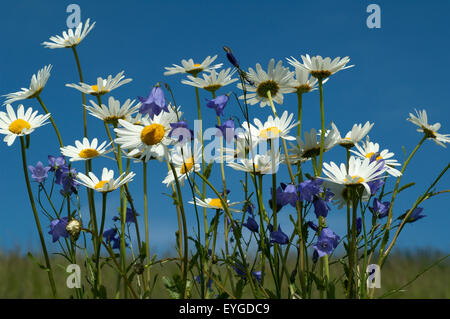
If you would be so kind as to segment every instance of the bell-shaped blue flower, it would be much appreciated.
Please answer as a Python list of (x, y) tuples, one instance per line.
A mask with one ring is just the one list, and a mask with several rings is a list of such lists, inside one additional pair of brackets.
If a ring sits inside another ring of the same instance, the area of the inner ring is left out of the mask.
[(224, 110), (229, 100), (229, 99), (228, 95), (222, 95), (210, 100), (206, 100), (207, 102), (207, 107), (215, 110), (217, 116), (219, 116), (223, 115)]
[(155, 115), (159, 115), (163, 110), (167, 112), (169, 111), (166, 102), (163, 89), (158, 86), (152, 87), (152, 89), (147, 98), (141, 97), (139, 95), (138, 100), (142, 103), (139, 109), (139, 113), (144, 114), (148, 114), (152, 120)]

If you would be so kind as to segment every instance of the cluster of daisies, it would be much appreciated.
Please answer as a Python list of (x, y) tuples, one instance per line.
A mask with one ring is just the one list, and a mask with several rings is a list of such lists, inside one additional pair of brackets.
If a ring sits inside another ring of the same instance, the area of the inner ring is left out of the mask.
[[(301, 62), (293, 57), (286, 60), (295, 70), (283, 65), (283, 61), (270, 60), (266, 70), (258, 63), (244, 72), (230, 50), (227, 56), (233, 67), (222, 69), (222, 64), (214, 64), (217, 56), (209, 56), (200, 63), (195, 63), (193, 59), (182, 60), (181, 64), (166, 68), (164, 75), (187, 74), (181, 83), (212, 93), (213, 97), (206, 106), (214, 110), (219, 120), (217, 128), (226, 139), (233, 142), (233, 147), (225, 147), (221, 152), (221, 158), (232, 169), (258, 175), (275, 174), (281, 164), (297, 164), (316, 159), (322, 151), (326, 152), (338, 145), (352, 153), (347, 164), (338, 165), (333, 162), (323, 164), (324, 188), (333, 194), (332, 198), (340, 207), (348, 203), (348, 187), (361, 186), (363, 191), (362, 198), (367, 199), (379, 188), (381, 179), (387, 174), (397, 177), (402, 174), (396, 167), (401, 165), (394, 157), (393, 153), (370, 140), (368, 134), (374, 123), (356, 124), (343, 136), (333, 122), (326, 132), (314, 129), (304, 133), (303, 138), (292, 132), (300, 123), (294, 119), (294, 114), (286, 110), (279, 116), (275, 113), (263, 122), (255, 117), (253, 123), (243, 122), (240, 129), (236, 128), (233, 120), (219, 121), (229, 100), (229, 95), (215, 96), (218, 90), (233, 83), (244, 92), (239, 98), (249, 105), (271, 106), (274, 110), (273, 103), (283, 104), (284, 94), (292, 93), (303, 94), (314, 91), (334, 74), (350, 67), (348, 57), (331, 59), (318, 56), (301, 55)], [(125, 77), (123, 70), (115, 76), (99, 77), (92, 83), (65, 84), (96, 99), (83, 106), (89, 114), (114, 128), (115, 138), (108, 142), (85, 138), (75, 141), (73, 145), (61, 146), (61, 154), (71, 161), (89, 161), (113, 152), (117, 160), (123, 156), (139, 162), (146, 162), (153, 159), (173, 164), (174, 172), (170, 170), (162, 182), (169, 187), (177, 179), (182, 184), (194, 172), (200, 172), (204, 148), (202, 136), (196, 137), (182, 118), (183, 114), (178, 107), (166, 102), (163, 89), (158, 85), (154, 86), (146, 97), (138, 97), (137, 101), (129, 99), (122, 103), (110, 95), (106, 104), (102, 103), (102, 97), (132, 80)], [(8, 146), (12, 145), (17, 137), (28, 135), (51, 120), (51, 114), (43, 107), (46, 114), (38, 115), (38, 111), (19, 105), (16, 112), (11, 104), (17, 101), (36, 98), (40, 101), (40, 95), (50, 76), (52, 65), (47, 65), (32, 76), (29, 88), (5, 95), (6, 112), (0, 112), (0, 132)], [(114, 171), (104, 167), (100, 179), (92, 172), (75, 174), (79, 183), (98, 192), (110, 192), (131, 181), (135, 175), (133, 172), (123, 173), (115, 180)], [(70, 29), (57, 36), (50, 37), (50, 41), (42, 44), (48, 48), (75, 48), (95, 26), (88, 19), (85, 24), (80, 23), (76, 29)], [(442, 146), (450, 142), (450, 135), (439, 134), (440, 123), (428, 125), (427, 112), (423, 110), (410, 115), (407, 119), (419, 127), (418, 131)], [(217, 198), (196, 198), (191, 202), (200, 206), (215, 209), (223, 209), (224, 204), (231, 207), (241, 203), (221, 200)], [(272, 147), (270, 152), (257, 152), (258, 146), (269, 141), (272, 146), (279, 140), (289, 142), (290, 148), (287, 154), (282, 154), (279, 148)]]

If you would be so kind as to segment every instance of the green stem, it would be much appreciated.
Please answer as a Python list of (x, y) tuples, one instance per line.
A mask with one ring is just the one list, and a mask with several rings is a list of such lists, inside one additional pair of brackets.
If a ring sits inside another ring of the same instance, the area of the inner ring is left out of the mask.
[(149, 233), (148, 212), (148, 200), (147, 179), (147, 164), (144, 160), (143, 163), (143, 178), (144, 206), (145, 230), (146, 251), (148, 268), (147, 269), (147, 281), (150, 282), (150, 250)]
[[(84, 137), (88, 138), (87, 137), (87, 123), (86, 104), (86, 96), (84, 92), (82, 92), (83, 109), (83, 113), (84, 133)], [(72, 49), (76, 62), (80, 80), (80, 82), (84, 83), (82, 72), (80, 63), (78, 55), (75, 46), (73, 46)], [(100, 107), (102, 106), (100, 105), (99, 105)]]
[[(61, 136), (54, 120), (53, 121), (53, 117), (50, 115), (49, 119), (53, 127), (58, 139), (61, 148), (62, 147), (64, 146), (62, 140)], [(49, 112), (39, 95), (37, 95), (36, 98), (37, 99), (47, 115)]]
[(107, 193), (105, 192), (103, 193), (102, 194), (102, 214), (101, 221), (100, 230), (98, 234), (96, 257), (96, 271), (95, 286), (95, 290), (98, 296), (99, 292), (99, 288), (101, 283), (100, 262), (100, 255), (101, 245), (105, 221), (106, 211), (106, 205)]
[(38, 230), (40, 240), (46, 264), (48, 276), (52, 291), (53, 297), (56, 298), (57, 296), (57, 292), (52, 269), (47, 250), (39, 218), (34, 199), (29, 178), (28, 174), (27, 165), (25, 143), (24, 136), (20, 136), (22, 157), (23, 169), (29, 198), (35, 220), (36, 226)]

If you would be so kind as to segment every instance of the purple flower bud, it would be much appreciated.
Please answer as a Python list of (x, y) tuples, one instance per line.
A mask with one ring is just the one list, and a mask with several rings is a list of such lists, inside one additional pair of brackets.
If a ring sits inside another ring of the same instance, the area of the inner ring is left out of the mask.
[(300, 200), (311, 202), (314, 200), (314, 196), (320, 194), (323, 190), (321, 186), (323, 181), (319, 179), (308, 179), (298, 185), (298, 191), (300, 194)]
[(388, 216), (390, 206), (390, 202), (387, 201), (382, 203), (378, 198), (374, 198), (372, 207), (370, 207), (371, 212), (380, 219), (385, 217)]
[[(277, 243), (281, 245), (289, 243), (289, 237), (282, 231), (281, 226), (279, 226), (277, 231), (272, 231), (271, 230), (270, 237), (270, 243)], [(271, 229), (273, 230), (273, 228)]]
[(244, 226), (250, 230), (250, 231), (254, 232), (258, 232), (258, 229), (259, 227), (255, 219), (251, 217), (248, 217), (247, 220), (247, 222), (242, 225)]

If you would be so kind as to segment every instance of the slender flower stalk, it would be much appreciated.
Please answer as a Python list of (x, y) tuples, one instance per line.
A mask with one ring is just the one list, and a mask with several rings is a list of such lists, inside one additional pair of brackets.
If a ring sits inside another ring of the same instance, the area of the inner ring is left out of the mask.
[(148, 264), (147, 273), (147, 282), (151, 283), (150, 282), (150, 250), (149, 231), (148, 210), (148, 198), (147, 177), (147, 162), (143, 161), (143, 184), (144, 204), (144, 208), (145, 230), (145, 236), (146, 248), (147, 266)]
[(95, 280), (95, 285), (94, 285), (96, 293), (99, 294), (100, 284), (101, 286), (100, 258), (100, 254), (102, 239), (101, 239), (103, 234), (105, 221), (106, 213), (106, 208), (107, 192), (103, 192), (105, 193), (102, 193), (102, 212), (100, 228), (98, 235), (95, 263), (96, 267)]
[(320, 78), (318, 79), (319, 85), (320, 104), (321, 120), (321, 125), (320, 146), (319, 164), (318, 171), (318, 176), (320, 176), (322, 171), (323, 159), (324, 146), (325, 132), (325, 120), (324, 113), (323, 92), (323, 80), (324, 79)]
[[(60, 146), (60, 147), (64, 147), (60, 133), (56, 125), (56, 124), (51, 115), (50, 116), (49, 118), (57, 136)], [(37, 95), (36, 98), (39, 102), (46, 114), (49, 114), (49, 112), (39, 95)]]
[[(86, 102), (86, 95), (83, 91), (82, 93), (83, 111), (83, 123), (84, 133), (84, 137), (88, 138), (87, 125), (87, 121)], [(76, 48), (76, 46), (72, 46), (72, 49), (77, 66), (78, 71), (81, 84), (82, 83), (84, 83), (81, 66), (78, 54)]]
[(57, 294), (55, 282), (52, 269), (47, 250), (39, 218), (34, 199), (29, 178), (28, 173), (26, 155), (25, 137), (21, 136), (20, 135), (22, 157), (23, 169), (25, 177), (29, 199), (31, 204), (35, 220), (36, 226), (37, 227), (44, 256), (46, 264), (48, 276), (52, 291), (53, 297), (57, 299)]

